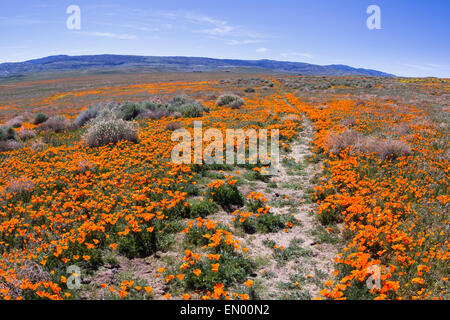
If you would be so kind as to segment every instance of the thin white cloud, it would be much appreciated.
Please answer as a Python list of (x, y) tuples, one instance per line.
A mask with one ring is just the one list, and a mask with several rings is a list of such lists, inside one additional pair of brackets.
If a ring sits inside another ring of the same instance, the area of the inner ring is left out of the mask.
[(90, 36), (101, 37), (111, 38), (125, 40), (130, 40), (135, 39), (138, 37), (136, 35), (132, 34), (120, 34), (108, 32), (77, 32), (77, 33), (86, 35)]
[(249, 39), (239, 40), (233, 39), (227, 42), (230, 45), (236, 46), (237, 45), (241, 45), (250, 44), (259, 43), (263, 42), (263, 40), (253, 39)]
[(11, 26), (26, 26), (40, 24), (51, 23), (54, 21), (40, 20), (26, 17), (22, 16), (18, 16), (16, 17), (0, 17), (0, 25)]
[(243, 27), (239, 26), (231, 25), (228, 21), (205, 15), (184, 11), (144, 11), (140, 10), (138, 11), (129, 9), (128, 13), (135, 16), (144, 17), (155, 19), (161, 19), (165, 21), (164, 23), (169, 25), (174, 28), (183, 24), (191, 24), (199, 26), (201, 28), (188, 28), (193, 32), (206, 34), (210, 36), (231, 37), (238, 37), (250, 39), (256, 39), (263, 38), (263, 35), (247, 30)]
[(232, 31), (236, 30), (235, 29), (234, 27), (228, 26), (224, 25), (226, 26), (217, 27), (209, 29), (204, 29), (199, 31), (202, 33), (206, 33), (207, 34), (219, 36), (230, 35)]
[(147, 32), (156, 32), (160, 31), (160, 29), (155, 27), (141, 26), (134, 25), (128, 24), (120, 24), (101, 22), (96, 22), (97, 25), (100, 25), (113, 27), (126, 28), (140, 31)]
[(417, 69), (425, 71), (430, 71), (434, 69), (431, 67), (421, 65), (411, 64), (403, 64), (408, 67)]
[(282, 53), (281, 56), (286, 59), (293, 58), (305, 58), (312, 59), (313, 57), (313, 55), (308, 53), (304, 53), (292, 52), (290, 53)]
[(259, 48), (255, 51), (259, 53), (264, 53), (268, 51), (268, 49), (266, 48)]

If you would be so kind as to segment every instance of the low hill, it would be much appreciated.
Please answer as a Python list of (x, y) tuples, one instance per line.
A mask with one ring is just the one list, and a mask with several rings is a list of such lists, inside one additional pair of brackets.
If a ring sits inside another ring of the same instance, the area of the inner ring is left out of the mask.
[(176, 56), (170, 57), (144, 56), (118, 55), (94, 55), (76, 56), (58, 55), (21, 62), (0, 64), (0, 77), (7, 78), (41, 74), (68, 72), (135, 72), (139, 70), (147, 72), (209, 72), (214, 71), (247, 72), (264, 72), (309, 75), (340, 76), (347, 76), (351, 75), (364, 76), (389, 77), (394, 75), (375, 70), (356, 68), (344, 65), (317, 65), (306, 63), (269, 60), (253, 60), (219, 59), (196, 57), (181, 57)]

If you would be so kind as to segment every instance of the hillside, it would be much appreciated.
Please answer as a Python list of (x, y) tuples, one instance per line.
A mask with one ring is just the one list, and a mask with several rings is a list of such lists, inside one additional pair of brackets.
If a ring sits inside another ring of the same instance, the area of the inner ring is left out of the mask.
[(196, 57), (170, 57), (115, 55), (97, 55), (75, 56), (59, 55), (15, 63), (6, 63), (0, 64), (0, 77), (6, 78), (45, 73), (76, 72), (135, 72), (137, 68), (142, 71), (153, 72), (195, 72), (218, 71), (236, 71), (243, 72), (247, 70), (253, 72), (265, 72), (310, 75), (339, 76), (357, 75), (362, 76), (389, 77), (393, 75), (379, 71), (352, 67), (344, 65), (317, 65), (299, 62), (291, 62), (268, 60), (247, 60), (219, 59)]

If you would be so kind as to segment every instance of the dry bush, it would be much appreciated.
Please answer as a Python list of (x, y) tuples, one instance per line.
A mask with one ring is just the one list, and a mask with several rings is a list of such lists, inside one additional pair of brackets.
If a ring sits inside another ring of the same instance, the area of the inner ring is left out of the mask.
[(340, 134), (330, 133), (325, 142), (326, 147), (328, 151), (333, 154), (337, 154), (346, 149), (351, 147), (350, 154), (354, 154), (363, 153), (370, 154), (374, 153), (378, 155), (380, 159), (384, 160), (389, 159), (394, 159), (400, 156), (411, 154), (411, 147), (403, 141), (391, 139), (383, 140), (374, 136), (366, 137), (362, 136), (359, 132), (351, 129), (347, 129)]
[(346, 129), (341, 133), (331, 132), (326, 139), (325, 144), (328, 151), (333, 154), (338, 154), (342, 151), (350, 147), (359, 146), (362, 144), (362, 137), (361, 133), (351, 129)]
[(300, 122), (302, 121), (301, 117), (296, 114), (289, 114), (285, 116), (283, 116), (282, 121), (287, 121)]
[(173, 112), (170, 116), (176, 119), (178, 119), (182, 117), (182, 114), (179, 112)]
[(112, 143), (116, 143), (122, 140), (127, 140), (133, 142), (138, 142), (137, 128), (136, 124), (132, 122), (128, 122), (121, 119), (114, 119), (110, 120), (100, 121), (93, 124), (89, 127), (87, 132), (85, 136), (85, 142), (88, 146), (92, 147), (96, 147), (106, 145)]
[(78, 161), (77, 166), (78, 166), (77, 171), (84, 173), (88, 171), (92, 171), (96, 166), (95, 164), (87, 160), (83, 159), (82, 159)]
[(399, 136), (403, 136), (408, 134), (410, 133), (410, 129), (408, 124), (403, 122), (390, 128), (390, 131), (394, 132), (395, 134)]
[(46, 121), (38, 126), (38, 129), (46, 132), (51, 131), (53, 131), (57, 133), (69, 129), (72, 125), (71, 121), (61, 116), (55, 116), (50, 118)]
[(24, 114), (18, 115), (11, 119), (6, 122), (6, 125), (9, 126), (16, 128), (20, 128), (24, 122), (32, 122), (34, 118), (33, 119), (33, 115), (29, 112), (25, 112)]
[(32, 130), (23, 128), (19, 130), (18, 133), (19, 138), (24, 141), (35, 137), (36, 136), (36, 132)]
[(355, 125), (356, 123), (356, 119), (353, 117), (348, 117), (346, 118), (341, 121), (341, 125), (343, 125), (345, 127), (351, 127)]
[(31, 144), (31, 148), (36, 151), (41, 151), (47, 148), (47, 144), (41, 139), (40, 139), (33, 141), (33, 143)]
[(401, 156), (405, 156), (411, 154), (411, 147), (407, 144), (402, 141), (391, 139), (386, 140), (380, 140), (376, 141), (376, 144), (373, 144), (372, 147), (382, 160), (389, 159), (394, 159)]
[(34, 188), (34, 182), (30, 179), (26, 177), (21, 177), (19, 178), (10, 180), (9, 184), (5, 191), (7, 195), (8, 194), (16, 194), (29, 193), (33, 192)]
[(158, 110), (154, 111), (150, 110), (146, 110), (148, 111), (145, 111), (138, 116), (139, 119), (147, 119), (158, 120), (162, 118), (167, 117), (171, 115), (171, 112), (168, 110)]
[(52, 277), (49, 271), (44, 270), (44, 268), (35, 262), (28, 260), (26, 260), (19, 263), (18, 262), (11, 264), (11, 269), (14, 269), (18, 277), (11, 277), (8, 281), (4, 281), (0, 282), (0, 290), (8, 290), (8, 294), (12, 300), (22, 297), (23, 299), (23, 292), (22, 285), (25, 279), (30, 282), (34, 283), (43, 282), (48, 282), (52, 280)]
[(17, 116), (9, 120), (5, 123), (5, 125), (10, 127), (17, 128), (21, 127), (24, 122), (24, 120), (23, 116)]
[(181, 128), (181, 124), (178, 122), (171, 122), (166, 125), (166, 129), (172, 131), (176, 130)]
[(233, 109), (240, 109), (241, 107), (241, 106), (245, 104), (244, 100), (240, 99), (241, 100), (236, 100), (232, 102), (229, 104), (227, 105)]
[(2, 152), (14, 150), (22, 148), (23, 146), (21, 143), (16, 141), (17, 140), (3, 140), (5, 141), (0, 140), (0, 152)]

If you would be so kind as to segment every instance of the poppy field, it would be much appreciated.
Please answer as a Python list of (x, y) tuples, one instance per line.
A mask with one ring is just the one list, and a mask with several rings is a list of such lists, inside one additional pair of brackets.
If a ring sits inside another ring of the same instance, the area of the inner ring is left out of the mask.
[[(288, 76), (214, 73), (108, 76), (5, 83), (0, 84), (0, 299), (193, 299), (197, 300), (230, 299), (449, 299), (449, 130), (449, 79)], [(215, 128), (224, 134), (227, 129), (279, 130), (280, 168), (269, 176), (261, 174), (263, 164), (174, 164), (170, 155), (177, 142), (170, 139), (174, 131), (181, 128), (193, 133), (195, 121), (201, 121), (204, 129)], [(219, 103), (225, 94), (231, 102)]]

